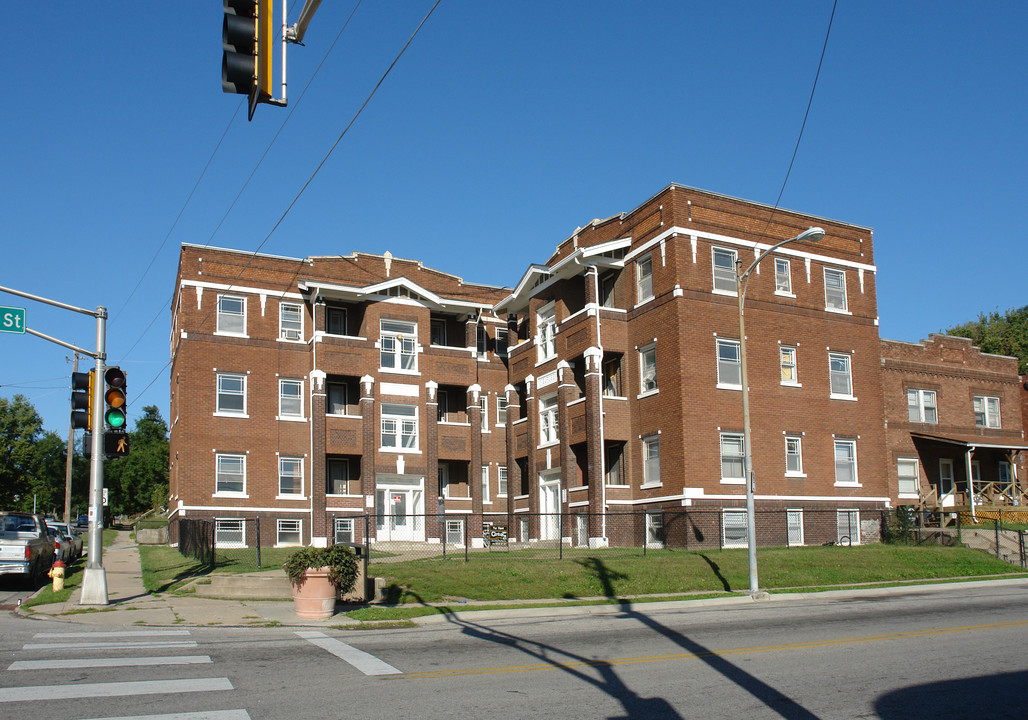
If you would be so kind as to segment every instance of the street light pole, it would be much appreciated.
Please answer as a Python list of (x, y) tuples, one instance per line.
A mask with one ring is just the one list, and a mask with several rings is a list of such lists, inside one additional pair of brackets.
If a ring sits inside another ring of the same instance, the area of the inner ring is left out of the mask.
[(743, 415), (744, 435), (744, 473), (746, 486), (747, 540), (749, 567), (749, 592), (755, 595), (759, 590), (756, 556), (755, 508), (754, 498), (755, 482), (752, 466), (751, 435), (745, 326), (744, 315), (744, 302), (749, 280), (752, 272), (764, 258), (777, 249), (787, 244), (799, 241), (818, 242), (825, 236), (825, 231), (819, 227), (811, 227), (798, 235), (775, 244), (763, 252), (743, 271), (741, 259), (736, 261), (737, 277), (737, 294)]

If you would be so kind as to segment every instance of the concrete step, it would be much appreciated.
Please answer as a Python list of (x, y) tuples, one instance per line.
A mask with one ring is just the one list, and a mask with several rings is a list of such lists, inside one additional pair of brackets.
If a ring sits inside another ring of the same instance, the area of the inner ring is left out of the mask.
[(210, 597), (250, 599), (291, 599), (292, 595), (290, 582), (284, 572), (277, 574), (210, 575), (191, 584), (196, 595)]

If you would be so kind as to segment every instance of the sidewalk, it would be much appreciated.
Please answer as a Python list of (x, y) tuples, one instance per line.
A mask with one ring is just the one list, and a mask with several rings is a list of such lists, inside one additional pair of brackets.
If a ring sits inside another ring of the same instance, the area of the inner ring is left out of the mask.
[[(112, 545), (104, 549), (102, 560), (105, 571), (109, 604), (105, 606), (80, 606), (81, 588), (76, 588), (67, 602), (17, 609), (18, 615), (29, 618), (43, 618), (84, 625), (117, 626), (329, 627), (362, 625), (339, 611), (331, 618), (320, 620), (301, 619), (296, 616), (293, 603), (287, 600), (233, 600), (167, 593), (156, 595), (147, 593), (143, 587), (139, 549), (127, 532), (121, 532)], [(485, 620), (508, 617), (530, 618), (621, 613), (627, 609), (619, 604), (543, 606), (532, 607), (531, 601), (526, 601), (523, 607), (487, 609), (419, 617), (413, 621), (420, 625), (445, 622), (452, 618)], [(768, 602), (811, 599), (870, 599), (897, 594), (930, 593), (944, 587), (981, 587), (1012, 583), (1028, 585), (1028, 578), (1017, 578), (812, 592), (765, 594), (759, 601)], [(701, 608), (755, 603), (754, 597), (734, 595), (714, 598), (674, 600), (631, 604), (631, 608), (648, 610)]]

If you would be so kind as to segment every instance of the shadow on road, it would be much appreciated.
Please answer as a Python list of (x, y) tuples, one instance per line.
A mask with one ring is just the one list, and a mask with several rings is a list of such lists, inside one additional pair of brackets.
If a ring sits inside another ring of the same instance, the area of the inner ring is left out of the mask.
[[(682, 716), (662, 697), (642, 698), (618, 676), (615, 667), (616, 663), (588, 658), (562, 649), (553, 645), (524, 638), (459, 618), (452, 612), (447, 612), (448, 621), (459, 627), (465, 635), (516, 649), (542, 663), (559, 670), (600, 690), (619, 702), (626, 713), (610, 720), (638, 719), (655, 720), (682, 720)], [(630, 601), (622, 600), (621, 605), (621, 617), (634, 619), (654, 632), (658, 633), (706, 664), (731, 683), (748, 692), (768, 708), (787, 720), (818, 720), (817, 716), (763, 681), (686, 636), (633, 609)], [(617, 573), (611, 573), (601, 559), (590, 558), (582, 563), (594, 571), (607, 597), (615, 598), (614, 581), (622, 577)], [(581, 668), (595, 668), (599, 677), (586, 672)]]

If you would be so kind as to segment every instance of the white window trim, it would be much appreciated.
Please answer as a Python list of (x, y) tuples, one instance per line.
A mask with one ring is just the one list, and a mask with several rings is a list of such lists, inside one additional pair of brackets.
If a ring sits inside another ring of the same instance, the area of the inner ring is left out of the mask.
[[(495, 427), (506, 427), (506, 415), (509, 405), (507, 398), (503, 395), (498, 395), (495, 403), (496, 409), (496, 420)], [(501, 421), (501, 402), (502, 404), (503, 419)]]
[(491, 433), (489, 420), (488, 401), (488, 397), (484, 392), (479, 396), (480, 418), (480, 430), (482, 434), (487, 434)]
[(643, 489), (657, 488), (662, 487), (662, 478), (654, 481), (647, 477), (648, 463), (649, 459), (648, 457), (649, 447), (651, 443), (656, 443), (657, 449), (657, 472), (660, 476), (660, 433), (641, 438), (642, 442), (642, 455), (643, 479), (640, 488)]
[[(779, 345), (780, 385), (787, 387), (802, 387), (802, 383), (798, 381), (798, 359), (797, 347), (790, 345)], [(784, 367), (782, 350), (792, 350), (792, 366), (794, 377), (797, 379), (791, 380), (787, 380), (781, 379), (781, 371)]]
[[(276, 500), (307, 500), (305, 492), (306, 488), (304, 466), (303, 458), (298, 456), (279, 456), (278, 479), (278, 492), (276, 496)], [(299, 478), (300, 484), (300, 493), (282, 493), (281, 481), (282, 479), (283, 461), (297, 461), (300, 472)]]
[[(734, 249), (715, 246), (711, 246), (712, 293), (718, 295), (733, 297), (738, 297), (738, 274), (736, 270), (738, 259), (738, 252)], [(717, 287), (717, 278), (716, 274), (718, 270), (714, 261), (715, 255), (719, 252), (730, 254), (732, 261), (731, 265), (735, 279), (736, 290), (727, 290)]]
[(490, 478), (489, 469), (489, 465), (482, 465), (480, 473), (480, 481), (482, 489), (482, 500), (483, 504), (492, 504), (492, 500), (490, 499), (489, 486)]
[[(300, 303), (280, 302), (279, 307), (279, 331), (278, 340), (285, 342), (303, 343), (304, 339), (304, 318), (303, 307)], [(297, 337), (290, 337), (286, 334), (291, 331), (283, 327), (284, 320), (283, 316), (285, 308), (295, 308), (299, 317), (299, 322), (300, 326)]]
[[(379, 353), (379, 372), (416, 376), (420, 376), (418, 358), (422, 349), (418, 341), (418, 332), (417, 323), (405, 321), (382, 318), (379, 323), (379, 340), (375, 345)], [(382, 346), (384, 338), (391, 338), (394, 344), (394, 350), (388, 353), (394, 358), (395, 367), (387, 367), (382, 364), (382, 358), (383, 350)], [(408, 336), (413, 346), (411, 355), (413, 368), (402, 368), (403, 358), (409, 356), (403, 352), (403, 336)], [(410, 332), (383, 329), (384, 323), (395, 323), (410, 326)]]
[[(833, 442), (833, 468), (835, 468), (835, 477), (834, 486), (839, 487), (863, 487), (859, 480), (857, 446), (856, 440), (835, 438)], [(851, 446), (853, 451), (853, 476), (854, 480), (851, 482), (839, 482), (838, 477), (836, 454), (836, 448), (839, 443), (845, 443)]]
[(897, 489), (898, 497), (901, 498), (915, 499), (919, 497), (919, 493), (915, 491), (912, 493), (899, 491), (899, 481), (903, 479), (899, 474), (899, 469), (900, 463), (912, 463), (914, 471), (913, 480), (916, 488), (920, 486), (920, 463), (918, 458), (914, 457), (897, 457), (897, 476), (898, 480)]
[[(215, 490), (211, 497), (222, 498), (249, 498), (247, 490), (247, 457), (245, 453), (217, 453), (215, 456), (215, 471), (214, 475), (215, 485)], [(218, 482), (219, 462), (222, 457), (240, 458), (242, 461), (242, 491), (218, 491)]]
[[(743, 433), (731, 432), (719, 432), (719, 467), (720, 483), (727, 485), (745, 485), (746, 481), (745, 474), (746, 471), (745, 464), (746, 451), (745, 446), (745, 438)], [(724, 465), (724, 441), (725, 437), (738, 438), (742, 452), (741, 456), (742, 462), (742, 471), (743, 475), (740, 477), (726, 477), (723, 475)]]
[[(283, 518), (278, 518), (276, 524), (276, 540), (275, 547), (291, 547), (302, 546), (303, 540), (303, 523), (302, 519)], [(290, 543), (283, 544), (280, 539), (282, 532), (282, 523), (296, 523), (299, 538), (296, 544)]]
[(735, 517), (741, 516), (747, 521), (742, 525), (746, 530), (748, 523), (748, 518), (745, 509), (729, 508), (722, 509), (721, 536), (722, 548), (748, 548), (748, 531), (744, 533), (744, 538), (742, 542), (734, 541), (731, 543), (728, 542), (725, 531), (727, 523), (724, 521), (729, 514)]
[[(977, 412), (974, 408), (974, 404), (979, 400), (983, 400), (983, 406), (985, 417), (985, 424), (980, 425), (975, 421), (975, 427), (979, 427), (987, 429), (1000, 429), (1002, 426), (1002, 416), (1000, 406), (1000, 400), (999, 396), (979, 395), (973, 396), (973, 413)], [(989, 410), (989, 400), (995, 400), (996, 409), (995, 414), (995, 424), (991, 423), (992, 415)]]
[[(559, 415), (557, 397), (555, 394), (538, 399), (538, 410), (540, 425), (540, 435), (538, 448), (550, 447), (559, 444), (560, 439), (559, 426)], [(552, 417), (552, 422), (547, 426), (543, 421), (543, 414), (548, 415)], [(543, 434), (548, 426), (551, 432), (549, 436)]]
[(557, 357), (556, 344), (556, 336), (558, 332), (555, 301), (551, 301), (539, 309), (536, 314), (536, 325), (535, 342), (537, 349), (537, 364), (541, 364)]
[[(787, 532), (786, 534), (788, 547), (800, 547), (805, 545), (804, 522), (804, 514), (802, 508), (788, 508), (786, 512), (787, 528)], [(791, 542), (789, 535), (789, 515), (793, 513), (798, 513), (799, 517), (799, 533), (800, 537), (798, 543)]]
[[(938, 424), (938, 397), (936, 391), (921, 388), (909, 387), (907, 393), (908, 421), (917, 423), (928, 424)], [(910, 393), (916, 393), (916, 405), (918, 413), (918, 420), (909, 420), (910, 400)], [(935, 421), (926, 419), (926, 408), (931, 407), (935, 412)], [(933, 404), (930, 406), (926, 404), (926, 397), (929, 393), (933, 399)]]
[[(500, 465), (497, 469), (498, 484), (497, 497), (507, 497), (509, 490), (509, 477), (506, 466)], [(502, 488), (503, 484), (507, 484), (507, 492), (500, 492), (500, 488)], [(500, 483), (502, 477), (503, 483)]]
[[(279, 401), (278, 414), (275, 420), (305, 422), (304, 381), (298, 378), (279, 378)], [(300, 409), (299, 414), (284, 414), (282, 410), (283, 392), (283, 383), (297, 383), (299, 387), (298, 397), (300, 405)]]
[[(825, 267), (823, 270), (823, 277), (825, 297), (825, 311), (831, 313), (847, 315), (852, 315), (848, 306), (848, 293), (847, 280), (845, 271), (834, 268)], [(830, 273), (839, 273), (842, 277), (842, 296), (844, 307), (840, 308), (830, 307), (828, 301), (828, 282), (827, 278)]]
[[(828, 352), (829, 366), (829, 398), (834, 400), (857, 401), (857, 397), (852, 394), (854, 385), (853, 378), (852, 355), (848, 353), (834, 352)], [(849, 382), (850, 393), (846, 394), (836, 393), (831, 390), (832, 366), (833, 357), (845, 357), (847, 361), (847, 374)]]
[[(421, 454), (420, 443), (421, 438), (420, 433), (419, 408), (413, 405), (405, 405), (401, 403), (382, 403), (380, 407), (379, 430), (379, 450), (383, 452), (409, 454)], [(383, 444), (385, 434), (383, 424), (387, 420), (399, 423), (396, 434), (397, 446), (387, 446)], [(414, 434), (415, 446), (411, 448), (402, 447), (402, 439), (404, 435), (402, 425), (405, 421), (414, 423)], [(397, 406), (414, 408), (414, 415), (402, 415), (390, 413), (386, 409)]]
[[(247, 408), (248, 402), (248, 376), (244, 373), (238, 373), (218, 372), (216, 375), (216, 395), (215, 410), (212, 416), (219, 417), (248, 418)], [(242, 378), (242, 388), (243, 408), (242, 412), (219, 410), (221, 391), (220, 386), (222, 377), (229, 377)]]
[[(804, 478), (808, 476), (803, 470), (802, 436), (798, 435), (785, 435), (786, 466), (785, 477), (796, 478)], [(795, 440), (799, 451), (800, 471), (792, 471), (788, 470), (788, 460), (789, 454), (788, 449), (790, 440)]]
[[(245, 296), (223, 293), (217, 296), (216, 307), (216, 329), (214, 334), (219, 336), (238, 337), (246, 338), (248, 325), (248, 304)], [(226, 331), (221, 329), (221, 319), (222, 315), (221, 302), (224, 299), (240, 300), (242, 304), (242, 315), (243, 332)]]
[[(796, 294), (792, 291), (791, 274), (791, 264), (788, 258), (775, 257), (774, 270), (774, 287), (775, 285), (774, 295), (781, 297), (796, 298)], [(779, 261), (785, 263), (786, 271), (786, 276), (788, 279), (788, 290), (783, 290), (779, 289), (778, 284), (778, 265)]]
[(861, 545), (860, 528), (860, 513), (859, 509), (853, 508), (837, 508), (837, 539), (838, 537), (838, 519), (840, 514), (845, 513), (854, 513), (856, 516), (856, 525), (855, 523), (857, 537), (849, 536), (851, 546), (852, 545)]
[[(656, 343), (653, 342), (638, 349), (640, 393), (637, 395), (637, 399), (657, 394), (659, 389), (657, 370)], [(650, 351), (653, 351), (653, 365), (654, 387), (650, 389), (644, 389), (645, 380), (644, 379), (644, 355)]]
[(733, 363), (739, 366), (740, 381), (741, 379), (741, 343), (737, 340), (722, 338), (716, 338), (715, 347), (715, 355), (717, 375), (717, 380), (716, 387), (720, 389), (735, 390), (742, 391), (741, 381), (739, 384), (721, 382), (721, 365), (720, 348), (722, 344), (733, 345), (737, 348), (738, 363)]
[[(636, 271), (635, 281), (636, 289), (636, 300), (635, 307), (638, 307), (653, 300), (655, 296), (653, 285), (653, 257), (651, 252), (644, 256), (640, 256), (636, 261), (635, 265)], [(649, 263), (649, 294), (643, 297), (642, 280), (643, 276), (642, 269), (644, 261)]]

